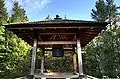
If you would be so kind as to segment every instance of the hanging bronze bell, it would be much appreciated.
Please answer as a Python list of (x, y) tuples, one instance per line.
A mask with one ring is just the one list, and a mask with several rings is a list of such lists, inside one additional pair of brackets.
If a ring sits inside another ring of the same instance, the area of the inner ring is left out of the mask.
[(52, 56), (55, 57), (63, 57), (64, 55), (63, 45), (59, 44), (55, 44), (57, 45), (53, 45), (52, 48)]

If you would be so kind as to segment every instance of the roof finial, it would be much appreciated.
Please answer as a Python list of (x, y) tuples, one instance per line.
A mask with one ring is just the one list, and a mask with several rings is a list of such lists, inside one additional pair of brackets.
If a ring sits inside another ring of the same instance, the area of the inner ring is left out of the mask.
[(56, 14), (56, 18), (59, 18), (61, 16), (57, 15)]
[(57, 20), (61, 20), (60, 16), (59, 15), (55, 15), (57, 16), (53, 19)]

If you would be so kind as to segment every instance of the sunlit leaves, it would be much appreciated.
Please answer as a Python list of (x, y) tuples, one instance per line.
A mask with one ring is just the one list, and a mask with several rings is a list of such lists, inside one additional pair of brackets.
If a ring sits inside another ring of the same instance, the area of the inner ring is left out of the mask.
[(86, 51), (87, 52), (85, 57), (86, 61), (85, 62), (87, 66), (88, 74), (92, 75), (97, 77), (108, 76), (113, 78), (114, 77), (120, 76), (119, 74), (120, 70), (120, 51), (119, 53), (120, 49), (120, 29), (118, 25), (117, 27), (119, 28), (115, 28), (107, 31), (101, 34), (92, 41), (90, 45), (87, 46)]

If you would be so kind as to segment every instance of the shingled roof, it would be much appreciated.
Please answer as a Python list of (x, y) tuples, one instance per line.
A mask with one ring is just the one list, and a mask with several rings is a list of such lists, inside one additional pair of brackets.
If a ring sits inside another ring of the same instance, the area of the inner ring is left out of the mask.
[(96, 25), (97, 23), (97, 27), (99, 23), (100, 25), (103, 24), (104, 25), (108, 23), (104, 22), (91, 21), (77, 20), (70, 20), (64, 19), (66, 20), (62, 19), (64, 20), (55, 20), (41, 21), (32, 21), (22, 22), (12, 23), (4, 24), (5, 26), (10, 25), (15, 25), (28, 24), (42, 24), (40, 25), (44, 24), (42, 25), (47, 24), (49, 25), (50, 24), (81, 24), (92, 25)]
[[(30, 44), (32, 44), (31, 42), (34, 38), (33, 32), (37, 32), (35, 34), (37, 33), (37, 39), (41, 41), (45, 41), (58, 40), (66, 41), (71, 40), (71, 41), (76, 40), (75, 35), (79, 32), (81, 40), (82, 46), (83, 47), (91, 41), (94, 37), (98, 35), (98, 33), (100, 33), (102, 29), (106, 29), (106, 25), (109, 23), (103, 22), (90, 21), (76, 20), (71, 20), (63, 19), (65, 20), (59, 19), (54, 19), (56, 20), (42, 21), (37, 21), (29, 22), (13, 23), (5, 24), (4, 26), (8, 29), (12, 31), (24, 40)], [(57, 36), (54, 34), (56, 33), (74, 33), (72, 34), (57, 34)], [(54, 37), (59, 37), (59, 39), (57, 39)], [(47, 33), (42, 35), (41, 35), (42, 33)]]

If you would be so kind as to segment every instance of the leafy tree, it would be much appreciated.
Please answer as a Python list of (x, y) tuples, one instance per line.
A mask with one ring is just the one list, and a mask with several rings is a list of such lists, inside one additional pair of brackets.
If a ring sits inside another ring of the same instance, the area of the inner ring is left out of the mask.
[(6, 23), (7, 21), (7, 14), (4, 2), (6, 2), (4, 0), (0, 0), (0, 1), (0, 79), (3, 74), (1, 72), (3, 72), (3, 62), (5, 61), (5, 57), (6, 55), (4, 54), (5, 48), (6, 50), (5, 45), (5, 40), (4, 33), (5, 31), (3, 25), (2, 27), (2, 23)]
[(11, 32), (8, 31), (6, 32), (7, 34), (6, 38), (7, 37), (6, 41), (7, 39), (7, 48), (5, 52), (7, 53), (7, 61), (4, 61), (3, 66), (4, 64), (4, 71), (3, 75), (4, 73), (4, 78), (7, 78), (5, 79), (10, 78), (8, 79), (17, 77), (28, 74), (29, 73), (29, 69), (30, 61), (29, 62), (30, 58), (29, 60), (30, 50), (30, 46), (26, 43)]
[(96, 20), (97, 21), (105, 21), (107, 18), (107, 12), (106, 7), (107, 7), (104, 1), (105, 0), (98, 0), (97, 2), (96, 0), (96, 5), (95, 6), (97, 10), (93, 9), (92, 10), (92, 14), (91, 12), (92, 19)]
[[(25, 42), (19, 38), (14, 34), (11, 32), (7, 30), (5, 30), (5, 27), (1, 26), (1, 24), (3, 24), (7, 22), (7, 16), (8, 18), (6, 10), (4, 3), (4, 0), (0, 0), (0, 17), (1, 15), (0, 22), (1, 22), (0, 26), (0, 79), (12, 79), (18, 76), (20, 76), (25, 75), (29, 73), (30, 61), (29, 57), (30, 53), (30, 46)], [(20, 11), (15, 12), (14, 16), (13, 13), (11, 18), (9, 18), (13, 21), (11, 22), (18, 22), (16, 21), (21, 22), (26, 21), (28, 20), (26, 15), (24, 15), (25, 13), (25, 11), (18, 6), (18, 7)], [(13, 4), (17, 5), (19, 4), (15, 3)], [(20, 16), (20, 18), (16, 17), (19, 16)], [(18, 14), (20, 15), (15, 15)]]
[(5, 23), (6, 23), (7, 19), (7, 9), (5, 7), (5, 0), (0, 0), (0, 24)]
[(100, 78), (104, 76), (107, 76), (113, 78), (119, 76), (120, 78), (119, 72), (120, 74), (120, 65), (117, 63), (120, 62), (120, 57), (119, 59), (120, 52), (119, 54), (120, 48), (119, 49), (120, 42), (119, 38), (120, 32), (119, 24), (118, 26), (117, 24), (119, 17), (118, 13), (119, 14), (117, 10), (118, 8), (120, 8), (115, 5), (113, 0), (105, 0), (107, 1), (102, 0), (98, 0), (96, 3), (96, 10), (93, 10), (92, 8), (92, 14), (91, 12), (92, 17), (94, 20), (102, 22), (107, 21), (112, 23), (113, 24), (109, 26), (113, 28), (109, 28), (105, 31), (104, 31), (95, 38), (86, 48), (85, 60), (86, 60), (85, 63), (87, 66), (87, 71), (88, 69), (87, 73), (90, 75), (97, 76), (95, 77), (100, 77)]
[[(1, 73), (4, 75), (2, 77), (6, 79), (13, 79), (13, 78), (29, 74), (30, 68), (29, 70), (30, 66), (30, 47), (26, 42), (19, 38), (11, 32), (6, 30), (5, 33), (4, 38), (5, 36), (5, 40), (6, 48), (4, 53), (7, 53), (6, 58), (8, 60), (4, 61), (3, 66), (3, 71), (5, 72)], [(11, 17), (10, 18), (10, 22), (14, 22), (12, 23), (19, 22), (23, 22), (28, 20), (27, 15), (26, 17), (25, 12), (23, 8), (22, 10), (18, 4), (18, 2), (14, 2), (13, 13)]]
[(112, 21), (113, 17), (114, 19), (115, 17), (118, 13), (118, 11), (116, 10), (120, 9), (120, 7), (118, 7), (114, 4), (114, 0), (99, 0), (97, 1), (96, 2), (96, 6), (95, 4), (96, 9), (92, 9), (92, 13), (91, 14), (93, 20), (94, 18), (94, 20), (103, 22), (106, 21)]
[(86, 47), (86, 52), (87, 52), (85, 57), (86, 61), (87, 62), (85, 62), (87, 66), (88, 74), (98, 77), (107, 76), (114, 78), (112, 77), (120, 76), (119, 74), (120, 72), (120, 64), (117, 62), (120, 62), (120, 57), (119, 59), (120, 53), (119, 54), (120, 48), (119, 49), (120, 44), (120, 39), (119, 41), (120, 37), (119, 35), (120, 33), (120, 28), (116, 29), (111, 30), (113, 31), (107, 31), (104, 33), (95, 38), (91, 43), (91, 44)]
[(119, 14), (118, 11), (119, 8), (120, 10), (120, 7), (116, 6), (116, 4), (114, 4), (114, 0), (106, 0), (106, 4), (107, 8), (106, 6), (107, 14), (109, 16), (107, 16), (109, 20), (109, 22), (113, 21), (113, 19), (115, 19), (117, 14)]
[(3, 27), (1, 25), (0, 27), (0, 79), (3, 74), (1, 72), (3, 72), (3, 66), (4, 68), (3, 63), (6, 59), (5, 58), (6, 55), (4, 54), (5, 48), (6, 50), (4, 43), (5, 45), (5, 41), (4, 32), (5, 31)]
[(21, 8), (21, 7), (16, 0), (15, 2), (13, 2), (12, 14), (10, 18), (10, 21), (11, 23), (20, 22), (28, 21), (28, 18), (25, 13), (25, 10)]

